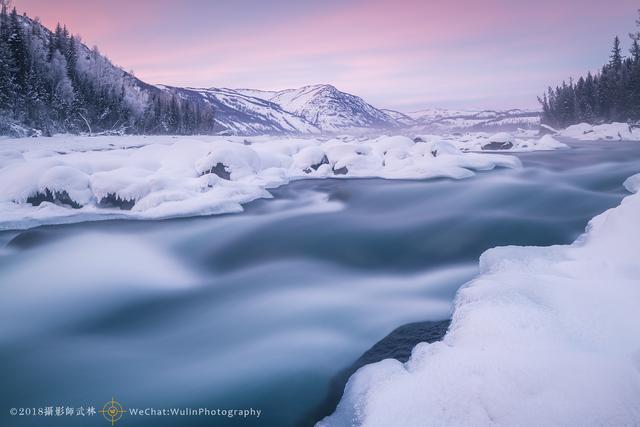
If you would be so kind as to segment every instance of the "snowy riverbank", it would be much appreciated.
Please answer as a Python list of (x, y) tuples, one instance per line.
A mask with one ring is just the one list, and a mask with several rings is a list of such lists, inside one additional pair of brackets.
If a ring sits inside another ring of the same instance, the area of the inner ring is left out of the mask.
[(45, 223), (58, 223), (113, 218), (151, 219), (214, 214), (241, 211), (243, 204), (259, 198), (271, 197), (267, 190), (295, 180), (313, 178), (355, 178), (376, 177), (388, 179), (424, 179), (442, 177), (459, 179), (473, 176), (475, 171), (488, 170), (498, 167), (520, 167), (520, 161), (516, 157), (497, 154), (463, 152), (469, 149), (464, 141), (439, 136), (413, 140), (403, 136), (383, 136), (371, 139), (342, 137), (326, 140), (311, 138), (170, 137), (166, 136), (90, 137), (59, 137), (0, 141), (0, 228), (25, 228)]
[(640, 141), (640, 128), (633, 127), (626, 123), (614, 122), (614, 123), (598, 125), (592, 125), (585, 123), (570, 126), (567, 128), (558, 132), (559, 136), (582, 141), (596, 141), (600, 140), (605, 141), (609, 140), (614, 141), (619, 141), (623, 140), (630, 141)]
[[(572, 245), (545, 247), (501, 247), (488, 250), (480, 259), (481, 274), (458, 291), (451, 327), (442, 342), (416, 345), (407, 364), (390, 359), (361, 368), (350, 380), (336, 412), (318, 424), (323, 427), (353, 425), (369, 426), (480, 425), (637, 425), (640, 421), (640, 330), (634, 327), (640, 320), (637, 304), (640, 299), (640, 271), (637, 258), (640, 236), (637, 220), (640, 216), (640, 193), (624, 198), (620, 205), (592, 219), (585, 234)], [(625, 187), (636, 194), (640, 190), (639, 173), (625, 181)]]

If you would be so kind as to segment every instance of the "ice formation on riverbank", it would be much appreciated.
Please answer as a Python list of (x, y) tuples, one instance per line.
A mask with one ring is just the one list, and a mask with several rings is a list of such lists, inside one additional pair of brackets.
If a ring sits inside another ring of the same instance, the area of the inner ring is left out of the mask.
[(388, 179), (423, 179), (441, 177), (459, 179), (471, 176), (478, 170), (488, 170), (498, 167), (517, 167), (521, 164), (516, 157), (493, 154), (464, 153), (448, 142), (441, 140), (418, 142), (403, 136), (383, 136), (372, 139), (342, 137), (326, 140), (311, 138), (275, 138), (258, 137), (248, 140), (237, 137), (61, 137), (0, 141), (0, 228), (24, 228), (44, 223), (74, 222), (104, 218), (127, 218), (148, 219), (211, 214), (241, 211), (243, 204), (256, 199), (270, 197), (267, 190), (298, 179), (372, 177)]
[(624, 140), (629, 141), (640, 141), (640, 128), (633, 127), (626, 123), (615, 122), (610, 124), (594, 125), (583, 123), (571, 126), (559, 132), (559, 136), (585, 141), (607, 140), (618, 141)]
[[(622, 204), (596, 217), (590, 222), (586, 233), (571, 245), (547, 247), (501, 247), (488, 250), (480, 259), (481, 274), (458, 291), (451, 328), (442, 342), (416, 345), (407, 364), (390, 359), (361, 368), (350, 380), (336, 412), (318, 424), (319, 427), (341, 426), (471, 426), (484, 425), (507, 426), (557, 426), (640, 425), (640, 338), (638, 302), (640, 298), (640, 266), (638, 259), (640, 244), (640, 193), (624, 198)], [(626, 180), (625, 187), (632, 192), (640, 191), (639, 173)]]
[(563, 149), (569, 148), (567, 145), (558, 141), (552, 135), (545, 135), (541, 137), (532, 136), (526, 133), (520, 134), (514, 134), (503, 132), (492, 134), (481, 132), (458, 134), (441, 136), (437, 135), (424, 135), (417, 137), (425, 141), (434, 141), (443, 140), (450, 143), (462, 151), (503, 151), (518, 152), (541, 151)]

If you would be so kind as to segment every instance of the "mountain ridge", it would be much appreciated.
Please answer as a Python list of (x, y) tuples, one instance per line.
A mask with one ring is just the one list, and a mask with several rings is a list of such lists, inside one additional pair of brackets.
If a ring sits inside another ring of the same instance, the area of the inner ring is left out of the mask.
[[(539, 114), (516, 109), (503, 112), (492, 110), (477, 111), (433, 109), (409, 113), (374, 107), (359, 96), (344, 92), (330, 84), (316, 84), (281, 90), (179, 87), (149, 84), (114, 64), (96, 49), (91, 49), (59, 26), (52, 32), (37, 20), (14, 13), (2, 15), (0, 37), (0, 64), (7, 63), (11, 66), (0, 70), (9, 74), (0, 79), (0, 134), (20, 136), (60, 133), (118, 134), (123, 133), (164, 134), (183, 134), (204, 133), (238, 135), (327, 134), (389, 132), (412, 133), (432, 131), (477, 130), (487, 127), (530, 127), (539, 123)], [(13, 62), (20, 55), (35, 59), (36, 67), (18, 69)], [(31, 82), (40, 80), (36, 96)], [(22, 40), (16, 49), (15, 38)]]

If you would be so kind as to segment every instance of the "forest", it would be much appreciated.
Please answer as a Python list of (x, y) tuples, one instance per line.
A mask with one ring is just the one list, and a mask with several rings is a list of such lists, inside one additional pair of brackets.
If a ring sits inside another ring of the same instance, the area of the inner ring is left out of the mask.
[(148, 85), (110, 62), (96, 47), (90, 49), (83, 44), (79, 36), (72, 35), (66, 27), (58, 25), (53, 32), (25, 15), (19, 15), (14, 7), (9, 13), (7, 0), (0, 0), (0, 134), (19, 136), (51, 135), (57, 133), (110, 134), (205, 134), (214, 132), (214, 112), (212, 107), (201, 99), (185, 98), (169, 89)]
[[(611, 122), (628, 122), (633, 125), (640, 120), (640, 31), (629, 35), (631, 39), (631, 46), (628, 56), (624, 56), (620, 38), (615, 36), (608, 63), (594, 74), (590, 72), (576, 80), (565, 81), (554, 89), (549, 87), (547, 91), (539, 100), (542, 106), (542, 123), (559, 128), (563, 128), (573, 124), (584, 122), (592, 124), (597, 124)], [(640, 18), (636, 22), (640, 27)]]

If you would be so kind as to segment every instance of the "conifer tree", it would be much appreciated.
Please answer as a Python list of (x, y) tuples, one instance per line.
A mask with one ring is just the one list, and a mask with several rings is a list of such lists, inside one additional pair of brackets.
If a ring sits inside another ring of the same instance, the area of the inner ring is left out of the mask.
[(609, 65), (613, 70), (617, 71), (621, 70), (623, 57), (622, 54), (622, 50), (620, 44), (620, 40), (617, 35), (614, 39), (613, 47), (611, 53)]
[(147, 85), (115, 66), (96, 49), (90, 50), (75, 36), (71, 36), (66, 26), (58, 24), (54, 31), (47, 30), (39, 22), (17, 14), (15, 8), (8, 14), (8, 0), (0, 0), (0, 133), (13, 132), (17, 129), (48, 135), (59, 132), (86, 132), (93, 134), (101, 132), (160, 133), (211, 133), (214, 126), (212, 106), (199, 99), (184, 99), (172, 90), (166, 90)]

